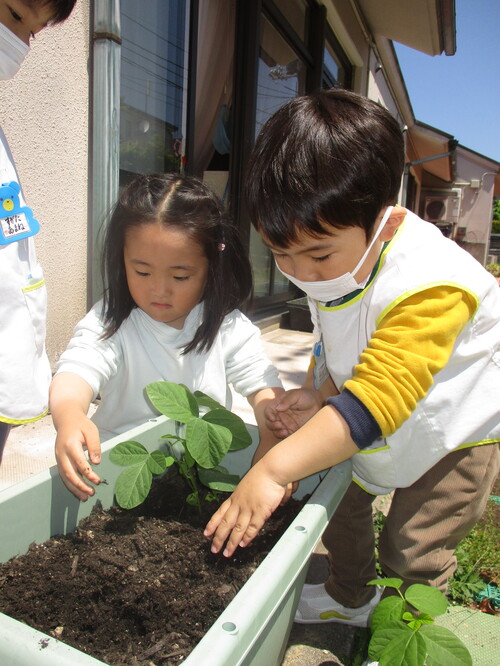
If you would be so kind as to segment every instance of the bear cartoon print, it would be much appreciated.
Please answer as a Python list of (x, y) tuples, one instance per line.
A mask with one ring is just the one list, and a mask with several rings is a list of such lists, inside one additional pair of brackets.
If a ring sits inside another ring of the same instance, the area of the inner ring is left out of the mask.
[(13, 242), (35, 235), (39, 231), (40, 227), (39, 222), (34, 218), (33, 211), (28, 206), (21, 206), (19, 197), (20, 187), (16, 181), (0, 184), (0, 244), (4, 245)]

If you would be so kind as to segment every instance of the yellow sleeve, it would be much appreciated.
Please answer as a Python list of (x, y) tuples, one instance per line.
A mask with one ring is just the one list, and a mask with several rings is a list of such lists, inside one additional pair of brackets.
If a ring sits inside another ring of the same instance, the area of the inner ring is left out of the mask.
[(414, 410), (418, 401), (424, 397), (433, 383), (434, 377), (447, 363), (458, 335), (475, 312), (476, 303), (471, 295), (457, 287), (439, 286), (424, 290), (407, 298), (392, 309), (382, 320), (355, 368), (353, 377), (343, 386), (355, 395), (377, 421), (383, 437), (396, 431)]

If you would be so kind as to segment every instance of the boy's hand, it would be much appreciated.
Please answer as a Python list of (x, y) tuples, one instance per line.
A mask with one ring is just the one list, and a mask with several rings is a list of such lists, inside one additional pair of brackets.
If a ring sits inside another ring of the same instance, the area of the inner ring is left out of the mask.
[[(274, 436), (263, 436), (252, 459), (251, 467), (253, 467), (278, 441)], [(299, 482), (294, 482), (288, 484), (285, 490), (285, 493), (281, 502), (280, 505), (286, 504), (297, 490), (299, 486)]]
[(91, 462), (97, 465), (100, 461), (100, 442), (98, 429), (88, 417), (82, 415), (74, 414), (59, 426), (55, 446), (55, 454), (61, 478), (68, 489), (81, 501), (86, 501), (88, 497), (94, 495), (95, 489), (84, 481), (86, 480), (96, 485), (100, 484), (100, 478), (93, 470), (84, 452), (84, 448), (87, 448)]
[(280, 504), (284, 498), (286, 487), (270, 478), (259, 464), (251, 469), (240, 482), (234, 492), (220, 507), (210, 520), (205, 529), (204, 536), (209, 537), (214, 535), (211, 548), (212, 553), (219, 552), (227, 538), (228, 540), (222, 555), (229, 558), (238, 546), (245, 547), (254, 539), (265, 522)]
[(302, 388), (289, 390), (282, 397), (268, 405), (265, 411), (266, 425), (273, 433), (276, 437), (285, 438), (295, 432), (322, 408), (322, 398), (319, 392), (313, 389)]

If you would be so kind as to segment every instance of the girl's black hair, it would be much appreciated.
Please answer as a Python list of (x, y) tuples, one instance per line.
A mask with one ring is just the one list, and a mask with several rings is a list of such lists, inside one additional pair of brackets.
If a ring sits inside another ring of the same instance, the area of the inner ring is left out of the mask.
[(236, 228), (230, 223), (223, 205), (216, 195), (199, 179), (175, 174), (138, 175), (123, 190), (112, 214), (105, 235), (102, 258), (103, 282), (107, 286), (104, 296), (105, 339), (114, 334), (136, 306), (129, 291), (124, 262), (125, 235), (129, 228), (156, 223), (182, 231), (201, 247), (208, 261), (208, 273), (202, 298), (203, 304), (203, 320), (190, 343), (184, 348), (183, 352), (210, 350), (225, 316), (233, 310), (241, 307), (250, 296), (252, 289), (252, 278), (251, 267)]
[(404, 144), (402, 131), (396, 119), (380, 105), (358, 94), (342, 89), (331, 89), (296, 98), (281, 107), (263, 126), (251, 155), (247, 169), (246, 188), (247, 204), (252, 222), (276, 247), (287, 247), (298, 240), (301, 233), (317, 236), (326, 233), (327, 226), (341, 227), (360, 226), (370, 238), (377, 216), (384, 207), (396, 203), (404, 165)]

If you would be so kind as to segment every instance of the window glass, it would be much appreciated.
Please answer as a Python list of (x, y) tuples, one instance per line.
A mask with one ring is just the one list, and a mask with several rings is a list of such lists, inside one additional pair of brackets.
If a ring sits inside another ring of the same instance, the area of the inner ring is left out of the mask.
[[(256, 137), (265, 122), (274, 112), (288, 101), (305, 92), (306, 68), (296, 53), (266, 18), (262, 16), (262, 25), (258, 77), (256, 112)], [(270, 252), (263, 244), (258, 234), (252, 226), (250, 242), (250, 256), (254, 272), (255, 286), (255, 297), (288, 293), (290, 289), (289, 281), (275, 268)]]
[(250, 237), (250, 253), (252, 266), (254, 285), (254, 297), (263, 297), (268, 295), (269, 291), (269, 283), (271, 267), (271, 254), (268, 249), (263, 243), (259, 234), (252, 225)]
[(327, 88), (336, 87), (350, 88), (351, 84), (352, 68), (345, 54), (341, 48), (331, 30), (327, 30), (330, 34), (325, 43), (323, 54), (323, 87)]
[(182, 0), (149, 0), (143, 3), (132, 0), (121, 0), (121, 17), (122, 35), (120, 84), (121, 98), (120, 121), (120, 179), (122, 184), (130, 174), (173, 171), (180, 171), (185, 131), (185, 110), (186, 106), (188, 42), (187, 34), (189, 2)]
[(304, 41), (306, 40), (306, 31), (308, 10), (308, 6), (306, 0), (274, 0), (274, 3), (285, 17), (300, 38)]
[(305, 92), (306, 67), (292, 48), (263, 15), (262, 22), (258, 75), (256, 123), (256, 136), (265, 122), (278, 108), (291, 99)]

